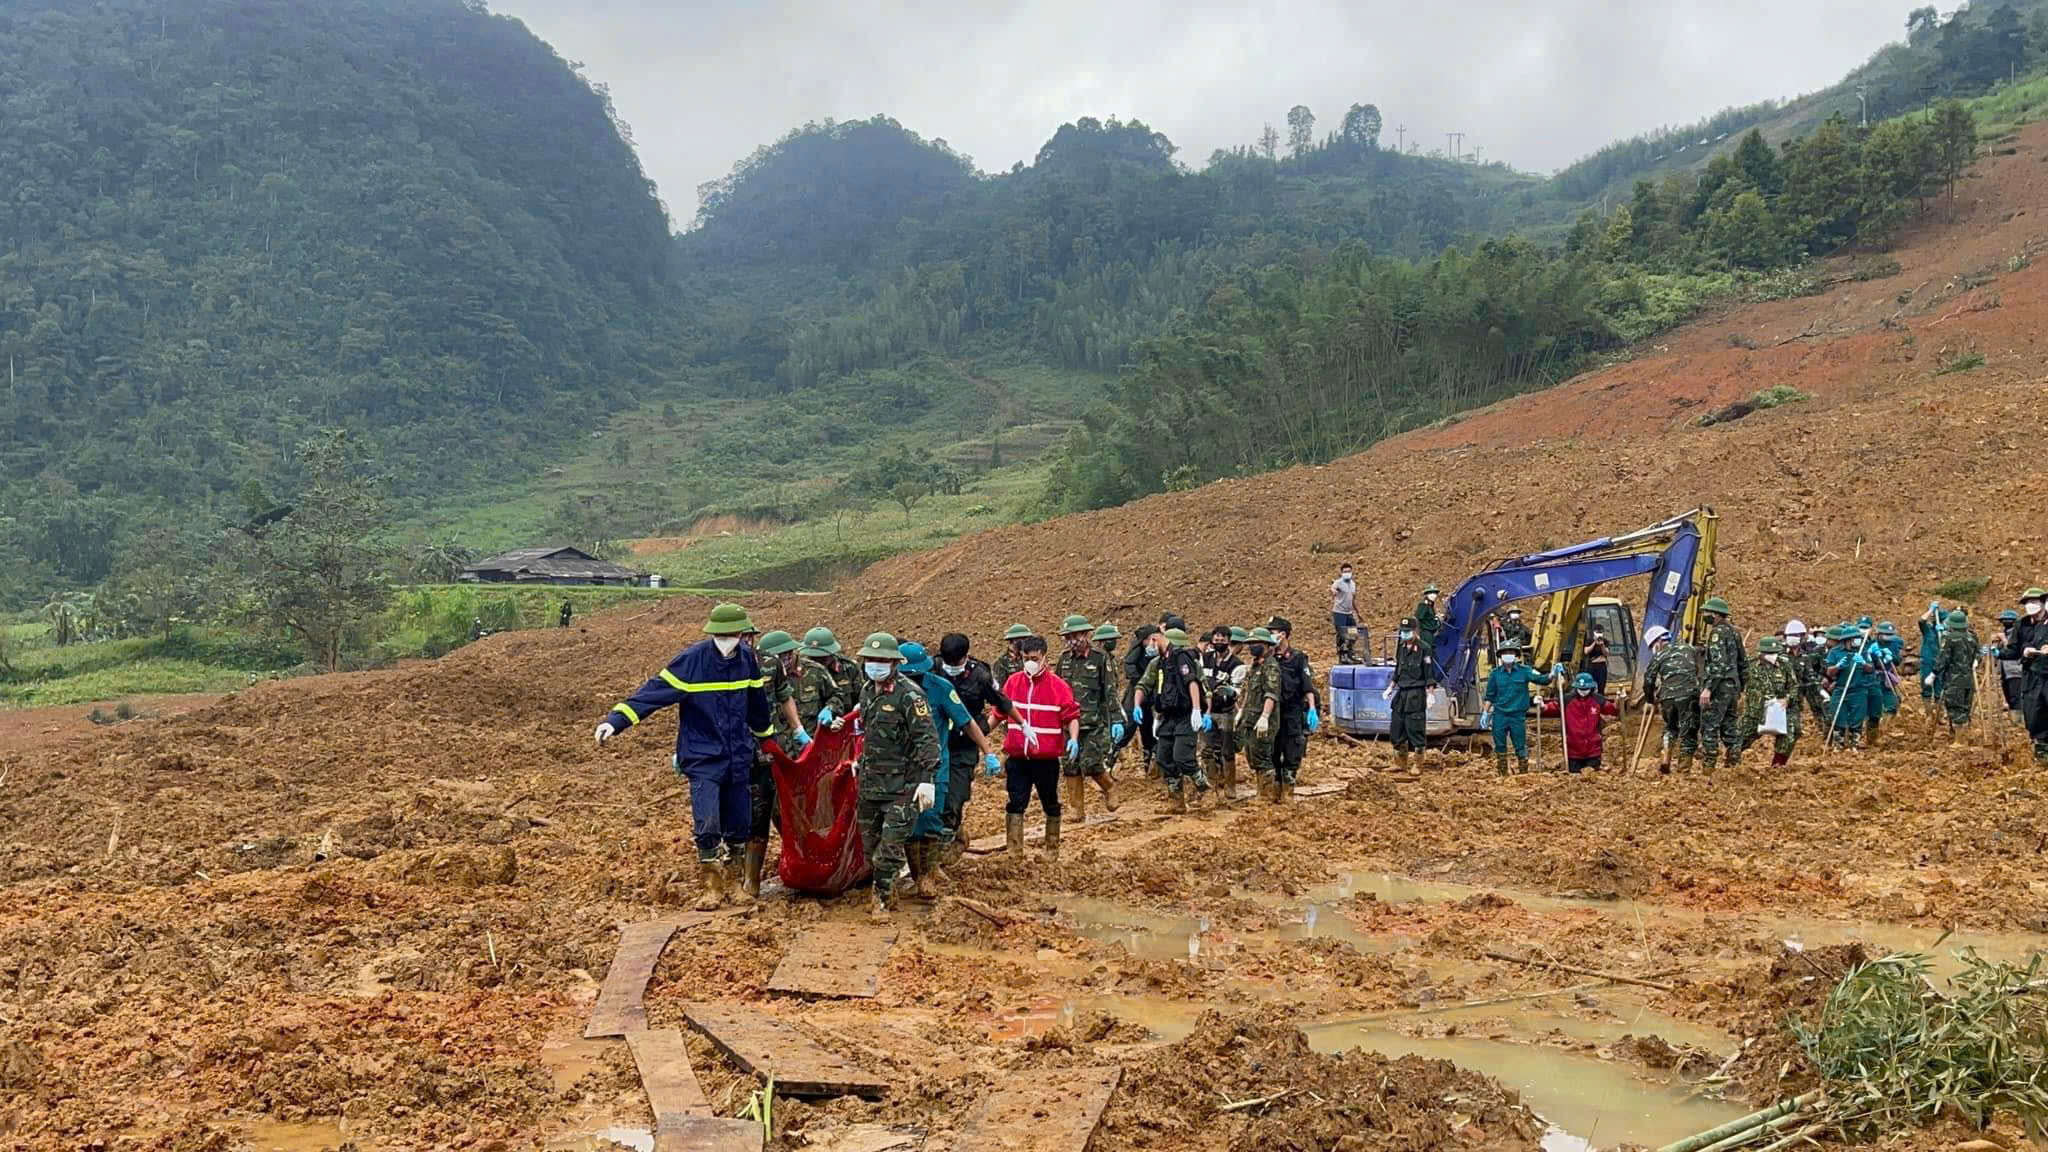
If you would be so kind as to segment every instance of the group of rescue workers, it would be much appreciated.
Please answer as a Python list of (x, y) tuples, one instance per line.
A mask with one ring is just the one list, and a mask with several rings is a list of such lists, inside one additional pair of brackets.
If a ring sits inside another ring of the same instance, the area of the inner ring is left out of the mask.
[[(1315, 672), (1283, 616), (1251, 629), (1217, 624), (1198, 643), (1176, 613), (1139, 629), (1119, 662), (1120, 629), (1072, 614), (1058, 625), (1059, 653), (1025, 624), (1011, 626), (992, 665), (973, 657), (967, 635), (945, 634), (937, 651), (876, 631), (848, 658), (830, 628), (762, 633), (741, 606), (723, 603), (711, 612), (705, 634), (606, 716), (595, 732), (599, 745), (665, 707), (680, 708), (674, 768), (688, 782), (705, 909), (758, 896), (776, 804), (773, 752), (796, 756), (823, 730), (859, 723), (857, 834), (874, 874), (874, 913), (886, 916), (900, 874), (928, 899), (963, 850), (962, 826), (976, 771), (1006, 777), (1005, 848), (1023, 851), (1025, 814), (1035, 791), (1045, 818), (1044, 855), (1057, 860), (1064, 819), (1084, 820), (1091, 789), (1115, 811), (1114, 764), (1137, 741), (1149, 771), (1163, 780), (1172, 814), (1199, 808), (1212, 789), (1236, 805), (1240, 750), (1262, 801), (1287, 803), (1321, 715)], [(1809, 710), (1833, 747), (1876, 747), (1885, 720), (1897, 714), (1906, 640), (1890, 621), (1843, 621), (1820, 635), (1793, 619), (1747, 651), (1726, 599), (1713, 595), (1701, 605), (1698, 645), (1651, 626), (1637, 707), (1656, 707), (1664, 732), (1660, 771), (1737, 763), (1747, 748), (1768, 738), (1774, 767), (1788, 763)], [(1602, 720), (1619, 712), (1606, 690), (1608, 639), (1593, 628), (1579, 648), (1576, 676), (1560, 662), (1543, 672), (1523, 664), (1532, 636), (1516, 606), (1491, 619), (1482, 726), (1490, 732), (1498, 772), (1529, 771), (1528, 713), (1559, 716), (1569, 772), (1602, 766)], [(1932, 603), (1918, 621), (1920, 695), (1954, 733), (1972, 722), (1980, 665), (2000, 681), (2006, 709), (2021, 712), (2037, 757), (2048, 762), (2048, 592), (2029, 587), (2019, 612), (2002, 612), (1997, 642), (1981, 644), (1964, 611)], [(1427, 710), (1443, 688), (1436, 655), (1440, 590), (1432, 584), (1398, 629), (1385, 690), (1397, 768), (1408, 772), (1426, 745)], [(1338, 661), (1357, 662), (1356, 590), (1348, 565), (1332, 587)]]
[(1254, 630), (1218, 625), (1199, 649), (1175, 613), (1137, 630), (1132, 650), (1118, 662), (1119, 628), (1070, 614), (1059, 625), (1060, 652), (1053, 658), (1046, 638), (1021, 623), (1009, 628), (993, 665), (974, 658), (965, 634), (945, 634), (935, 659), (924, 646), (876, 631), (848, 658), (830, 628), (762, 633), (741, 606), (716, 606), (697, 642), (610, 712), (595, 732), (599, 745), (669, 705), (680, 709), (674, 768), (689, 784), (704, 909), (758, 896), (776, 804), (772, 748), (797, 755), (822, 731), (859, 723), (857, 827), (865, 858), (873, 864), (874, 913), (886, 916), (901, 873), (925, 899), (936, 895), (942, 871), (963, 853), (962, 825), (978, 764), (988, 777), (1006, 777), (1005, 847), (1022, 852), (1026, 812), (1035, 791), (1045, 818), (1044, 852), (1056, 861), (1068, 812), (1083, 820), (1091, 790), (1114, 812), (1113, 764), (1135, 738), (1167, 790), (1169, 812), (1187, 813), (1216, 786), (1224, 803), (1235, 804), (1240, 748), (1265, 801), (1287, 803), (1320, 715), (1314, 668), (1290, 642), (1291, 624), (1278, 615)]

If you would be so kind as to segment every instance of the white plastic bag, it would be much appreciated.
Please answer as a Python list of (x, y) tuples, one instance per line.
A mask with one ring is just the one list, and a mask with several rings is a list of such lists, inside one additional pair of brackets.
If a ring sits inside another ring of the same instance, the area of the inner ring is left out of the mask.
[(1778, 736), (1786, 735), (1788, 731), (1787, 703), (1781, 699), (1768, 699), (1765, 703), (1763, 721), (1758, 730), (1759, 734)]

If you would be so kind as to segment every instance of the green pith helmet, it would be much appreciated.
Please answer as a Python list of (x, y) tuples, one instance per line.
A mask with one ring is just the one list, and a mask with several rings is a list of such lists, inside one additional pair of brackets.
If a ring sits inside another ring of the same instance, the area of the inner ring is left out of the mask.
[(2027, 588), (2019, 598), (2022, 602), (2030, 600), (2048, 600), (2048, 592), (2037, 586)]
[(2017, 622), (2019, 618), (2018, 614), (2015, 610), (2009, 609), (2000, 611), (1997, 618), (2001, 624), (2012, 624)]
[(1096, 641), (1116, 640), (1121, 638), (1121, 631), (1112, 623), (1104, 623), (1095, 629), (1092, 639)]
[(1077, 633), (1090, 631), (1094, 626), (1085, 615), (1077, 614), (1070, 614), (1064, 620), (1060, 629), (1061, 635), (1065, 636)]
[(1002, 639), (1007, 642), (1022, 639), (1033, 634), (1028, 626), (1020, 623), (1011, 625), (1005, 632)]
[(1170, 646), (1174, 648), (1184, 648), (1189, 646), (1190, 642), (1188, 635), (1183, 629), (1177, 628), (1166, 629), (1164, 634)]
[(1829, 628), (1826, 633), (1827, 638), (1834, 641), (1844, 641), (1855, 634), (1853, 628), (1845, 624), (1838, 624)]
[(892, 634), (885, 632), (877, 632), (869, 635), (857, 654), (858, 658), (865, 660), (876, 660), (901, 661), (904, 657), (897, 640)]
[(703, 633), (714, 636), (740, 635), (754, 630), (746, 610), (738, 604), (725, 603), (715, 606), (703, 628)]
[(815, 658), (820, 658), (839, 654), (843, 650), (830, 628), (820, 626), (811, 629), (805, 634), (800, 651), (803, 655)]
[(1423, 595), (1434, 594), (1441, 595), (1441, 590), (1438, 585), (1431, 583), (1426, 586), (1423, 591)]
[(1702, 606), (1702, 612), (1718, 614), (1726, 618), (1730, 613), (1730, 609), (1726, 600), (1718, 595), (1707, 599)]
[(1416, 623), (1413, 617), (1408, 617), (1401, 620), (1397, 626), (1397, 630), (1406, 630), (1411, 631), (1416, 628)]
[(1232, 626), (1229, 630), (1230, 643), (1239, 644), (1248, 643), (1251, 634), (1241, 627)]
[(1887, 620), (1881, 622), (1877, 625), (1876, 632), (1879, 636), (1894, 637), (1898, 635), (1896, 628), (1892, 621)]
[(1872, 618), (1866, 614), (1858, 618), (1853, 627), (1858, 631), (1867, 632), (1873, 630), (1874, 626)]
[(763, 635), (757, 644), (757, 649), (761, 654), (769, 656), (778, 656), (797, 649), (799, 645), (797, 640), (787, 631), (777, 630)]
[(1270, 645), (1276, 642), (1270, 630), (1264, 627), (1256, 627), (1249, 632), (1249, 643), (1261, 643)]
[(1522, 651), (1522, 644), (1518, 639), (1506, 638), (1500, 644), (1498, 650), (1501, 654), (1513, 653), (1518, 654)]
[(1961, 610), (1953, 610), (1946, 615), (1944, 622), (1946, 627), (1951, 630), (1961, 631), (1968, 627), (1968, 619), (1966, 613)]
[(1758, 648), (1759, 654), (1781, 654), (1784, 646), (1777, 636), (1766, 636), (1760, 640)]

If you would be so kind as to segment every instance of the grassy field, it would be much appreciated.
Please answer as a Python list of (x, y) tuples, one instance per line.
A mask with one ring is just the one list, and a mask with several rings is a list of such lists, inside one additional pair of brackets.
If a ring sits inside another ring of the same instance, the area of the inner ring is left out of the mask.
[(0, 706), (43, 706), (85, 703), (139, 696), (231, 691), (260, 678), (271, 677), (299, 663), (299, 656), (289, 647), (218, 629), (184, 629), (168, 637), (127, 638), (56, 647), (48, 642), (48, 626), (37, 622), (18, 621), (2, 626), (9, 640), (7, 669), (0, 669)]
[[(786, 394), (703, 397), (682, 383), (616, 415), (575, 455), (520, 485), (498, 487), (434, 509), (406, 529), (418, 539), (451, 539), (481, 552), (548, 542), (551, 515), (567, 501), (593, 497), (607, 501), (629, 535), (686, 536), (702, 522), (823, 519), (833, 490), (872, 456), (897, 445), (953, 465), (969, 478), (1032, 461), (1057, 444), (1085, 408), (1105, 394), (1101, 376), (1053, 368), (1013, 354), (953, 359), (928, 358), (900, 369), (869, 372)], [(887, 505), (877, 505), (870, 520), (879, 520)]]

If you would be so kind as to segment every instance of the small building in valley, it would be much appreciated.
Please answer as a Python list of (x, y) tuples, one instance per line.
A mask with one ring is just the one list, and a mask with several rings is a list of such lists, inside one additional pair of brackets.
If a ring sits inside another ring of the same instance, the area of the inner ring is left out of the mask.
[(647, 575), (611, 562), (601, 560), (573, 547), (519, 549), (491, 557), (466, 567), (459, 576), (461, 582), (569, 585), (648, 586), (651, 580)]

